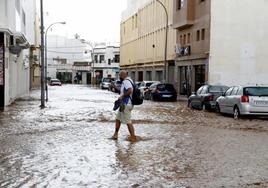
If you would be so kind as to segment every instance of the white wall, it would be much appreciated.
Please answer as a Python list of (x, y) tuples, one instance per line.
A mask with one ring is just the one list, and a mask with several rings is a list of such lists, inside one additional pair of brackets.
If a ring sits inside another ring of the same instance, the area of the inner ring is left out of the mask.
[[(35, 6), (35, 0), (20, 0), (20, 7), (19, 11), (16, 9), (15, 4), (18, 0), (0, 0), (0, 28), (9, 29), (12, 33), (19, 32), (23, 33), (30, 45), (35, 45), (35, 15), (36, 11)], [(7, 105), (13, 102), (17, 98), (29, 93), (30, 83), (29, 55), (29, 49), (23, 50), (19, 55), (19, 56), (11, 54), (7, 48), (6, 50), (6, 59), (5, 80), (5, 104)], [(25, 25), (23, 22), (23, 11), (25, 14)]]
[(249, 85), (263, 84), (268, 85), (268, 52), (267, 54), (268, 46), (267, 38), (268, 40), (268, 0), (211, 0), (211, 44), (209, 70), (209, 83), (214, 84), (239, 85), (237, 84), (244, 85), (251, 84)]

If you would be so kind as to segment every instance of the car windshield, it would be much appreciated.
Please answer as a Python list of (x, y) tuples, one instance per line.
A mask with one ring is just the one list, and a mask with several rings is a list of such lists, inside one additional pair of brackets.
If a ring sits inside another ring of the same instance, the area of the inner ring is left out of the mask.
[(209, 92), (215, 93), (220, 92), (222, 93), (226, 91), (228, 88), (227, 86), (212, 86), (209, 88)]
[(268, 87), (246, 87), (248, 88), (244, 88), (244, 94), (250, 96), (268, 96)]
[(150, 82), (145, 84), (146, 87), (149, 87), (154, 83)]
[(109, 78), (105, 78), (104, 77), (103, 82), (111, 82), (111, 79)]
[(56, 79), (52, 79), (51, 82), (60, 82), (60, 81)]
[(158, 84), (158, 89), (161, 91), (166, 91), (164, 90), (171, 91), (175, 91), (174, 87), (172, 86), (174, 85), (168, 84), (160, 84), (159, 86)]

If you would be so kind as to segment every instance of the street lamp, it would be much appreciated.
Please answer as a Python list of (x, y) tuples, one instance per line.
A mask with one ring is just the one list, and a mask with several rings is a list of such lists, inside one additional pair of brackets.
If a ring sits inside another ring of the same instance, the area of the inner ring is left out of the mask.
[(46, 102), (48, 102), (48, 89), (47, 76), (47, 72), (48, 74), (47, 69), (48, 64), (47, 61), (47, 34), (50, 28), (55, 25), (58, 24), (66, 25), (65, 24), (67, 23), (65, 22), (56, 22), (54, 23), (53, 23), (50, 25), (49, 26), (46, 30), (45, 35), (45, 79), (46, 95)]
[(45, 108), (45, 89), (44, 74), (45, 76), (44, 72), (45, 68), (44, 70), (44, 23), (43, 6), (43, 0), (40, 0), (40, 9), (41, 25), (41, 30), (40, 28), (41, 36), (41, 106), (39, 107), (44, 108)]
[(168, 73), (167, 68), (167, 50), (168, 34), (168, 22), (169, 18), (168, 17), (168, 13), (167, 9), (163, 3), (159, 0), (156, 0), (156, 2), (158, 2), (163, 8), (165, 12), (166, 16), (166, 30), (165, 41), (165, 45), (164, 60), (164, 68), (165, 66), (164, 73), (164, 81), (167, 82)]

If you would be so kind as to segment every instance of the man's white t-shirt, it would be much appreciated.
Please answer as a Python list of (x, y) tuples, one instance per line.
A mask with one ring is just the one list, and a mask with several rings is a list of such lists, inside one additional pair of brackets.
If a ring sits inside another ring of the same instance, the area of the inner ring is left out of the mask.
[[(129, 77), (125, 79), (122, 83), (120, 91), (120, 96), (124, 96), (126, 90), (128, 90), (130, 88), (134, 89), (132, 83), (134, 83), (131, 78), (130, 79)], [(127, 105), (132, 105), (132, 103), (130, 98), (131, 96), (132, 98), (132, 94), (130, 97), (127, 97), (125, 99), (125, 103), (126, 101)]]

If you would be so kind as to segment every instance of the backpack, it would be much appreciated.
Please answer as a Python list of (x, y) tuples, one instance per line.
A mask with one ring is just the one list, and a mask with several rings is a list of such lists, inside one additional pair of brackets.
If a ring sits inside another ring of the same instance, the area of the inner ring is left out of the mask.
[(143, 97), (141, 93), (141, 92), (137, 87), (131, 80), (127, 79), (132, 84), (133, 88), (133, 92), (131, 100), (133, 105), (139, 105), (143, 104)]

